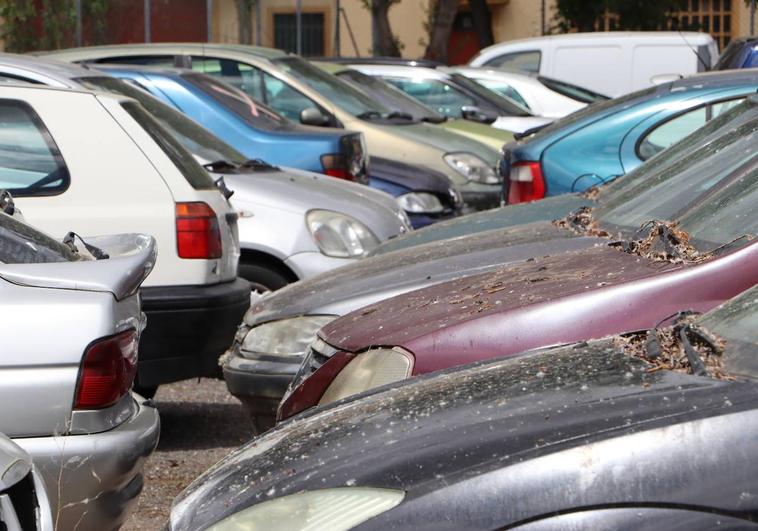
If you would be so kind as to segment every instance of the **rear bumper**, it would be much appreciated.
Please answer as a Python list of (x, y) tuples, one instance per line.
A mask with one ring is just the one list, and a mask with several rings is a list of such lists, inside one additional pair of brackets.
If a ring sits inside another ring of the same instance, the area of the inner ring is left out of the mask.
[(200, 376), (219, 377), (218, 358), (231, 344), (238, 325), (250, 303), (250, 284), (239, 277), (233, 281), (214, 285), (155, 287), (142, 288), (142, 308), (147, 316), (147, 326), (140, 339), (137, 385), (147, 387)]
[(93, 434), (13, 439), (18, 444), (30, 454), (45, 484), (54, 522), (57, 518), (56, 529), (68, 529), (105, 531), (118, 528), (124, 521), (130, 508), (140, 493), (144, 482), (142, 471), (145, 461), (154, 451), (159, 440), (160, 424), (158, 411), (137, 395), (133, 395), (135, 402), (135, 412), (130, 419), (109, 431)]
[(499, 207), (501, 202), (503, 188), (501, 184), (486, 185), (477, 183), (470, 182), (460, 187), (461, 194), (465, 207), (466, 211), (474, 210), (479, 211)]
[(231, 354), (224, 362), (222, 368), (223, 374), (228, 390), (243, 403), (252, 417), (266, 417), (275, 416), (278, 405), (299, 368), (303, 357), (298, 356), (285, 360), (262, 356), (261, 359), (250, 359), (242, 357), (237, 354)]

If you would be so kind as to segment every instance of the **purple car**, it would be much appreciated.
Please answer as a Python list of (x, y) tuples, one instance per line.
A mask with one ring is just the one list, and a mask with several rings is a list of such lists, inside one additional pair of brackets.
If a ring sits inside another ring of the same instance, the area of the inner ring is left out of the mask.
[(752, 156), (743, 173), (727, 184), (709, 192), (674, 223), (652, 220), (636, 230), (625, 225), (624, 214), (599, 227), (581, 213), (561, 222), (598, 236), (608, 236), (591, 248), (532, 259), (489, 272), (436, 285), (385, 300), (347, 314), (322, 328), (278, 410), (280, 420), (317, 404), (327, 403), (396, 381), (448, 367), (548, 346), (590, 339), (652, 327), (666, 321), (683, 308), (704, 312), (758, 283), (758, 243), (752, 240), (758, 229), (758, 156)]

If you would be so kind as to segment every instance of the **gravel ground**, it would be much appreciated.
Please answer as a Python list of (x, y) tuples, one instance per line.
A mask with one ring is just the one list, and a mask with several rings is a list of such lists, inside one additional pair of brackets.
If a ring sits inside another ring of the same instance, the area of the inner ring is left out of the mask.
[(161, 416), (161, 435), (157, 450), (145, 464), (145, 487), (138, 500), (138, 506), (121, 529), (125, 531), (145, 531), (161, 529), (167, 521), (171, 502), (176, 495), (201, 473), (232, 450), (250, 439), (252, 432), (251, 424), (241, 404), (229, 394), (224, 382), (220, 380), (203, 379), (199, 383), (195, 380), (160, 386), (155, 398)]

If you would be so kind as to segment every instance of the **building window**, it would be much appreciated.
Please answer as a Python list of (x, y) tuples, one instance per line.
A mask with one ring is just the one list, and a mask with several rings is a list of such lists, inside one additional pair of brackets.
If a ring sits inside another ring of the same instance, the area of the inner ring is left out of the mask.
[[(302, 13), (302, 56), (323, 56), (325, 47), (324, 13)], [(274, 47), (290, 52), (297, 52), (296, 14), (274, 14)]]

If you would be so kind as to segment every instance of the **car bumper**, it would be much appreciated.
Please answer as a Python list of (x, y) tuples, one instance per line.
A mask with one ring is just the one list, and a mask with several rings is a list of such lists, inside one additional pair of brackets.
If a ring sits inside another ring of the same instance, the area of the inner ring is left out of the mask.
[(467, 211), (475, 210), (476, 211), (485, 210), (501, 206), (501, 201), (503, 190), (502, 184), (486, 185), (472, 182), (468, 182), (460, 188), (462, 198)]
[(438, 215), (432, 214), (419, 214), (407, 212), (409, 218), (414, 229), (419, 229), (437, 222), (454, 218), (459, 216), (463, 213), (462, 209), (454, 210), (450, 209)]
[(249, 359), (236, 354), (230, 354), (224, 361), (222, 369), (225, 382), (230, 393), (242, 402), (251, 416), (257, 418), (275, 417), (278, 405), (299, 368), (303, 357), (295, 356), (285, 359), (261, 355), (259, 359)]
[(285, 264), (296, 274), (299, 279), (308, 278), (337, 268), (346, 265), (355, 263), (357, 259), (349, 258), (340, 258), (330, 257), (318, 252), (302, 252), (294, 254), (285, 260)]
[(202, 376), (219, 377), (218, 358), (231, 344), (238, 325), (250, 304), (250, 286), (246, 280), (238, 278), (233, 281), (214, 285), (157, 287), (142, 288), (142, 308), (147, 317), (147, 327), (140, 338), (137, 385), (147, 387)]
[(109, 431), (93, 434), (13, 439), (30, 454), (45, 484), (56, 529), (68, 529), (105, 531), (118, 528), (123, 522), (130, 508), (140, 493), (144, 482), (142, 471), (146, 459), (153, 453), (159, 440), (160, 426), (158, 411), (141, 397), (134, 395), (136, 409), (131, 418)]

